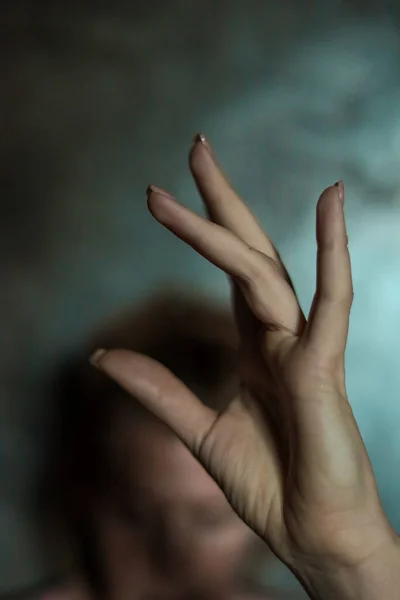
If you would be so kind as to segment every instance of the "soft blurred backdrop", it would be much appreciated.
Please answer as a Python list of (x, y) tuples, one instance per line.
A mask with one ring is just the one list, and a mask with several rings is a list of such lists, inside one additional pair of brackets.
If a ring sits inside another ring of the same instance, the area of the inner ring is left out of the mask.
[[(0, 593), (39, 582), (55, 570), (40, 544), (40, 528), (31, 502), (45, 455), (52, 405), (47, 383), (53, 372), (105, 318), (161, 286), (174, 283), (208, 292), (214, 298), (229, 302), (229, 289), (224, 276), (154, 222), (145, 207), (145, 189), (150, 182), (168, 189), (189, 206), (202, 211), (186, 165), (192, 136), (200, 130), (209, 137), (227, 173), (271, 234), (291, 272), (303, 306), (307, 313), (315, 283), (315, 204), (321, 189), (343, 178), (346, 188), (346, 208), (355, 290), (347, 363), (348, 392), (377, 474), (383, 501), (394, 527), (400, 529), (399, 353), (400, 349), (400, 34), (395, 3), (328, 0), (183, 0), (91, 2), (18, 2), (0, 4), (0, 157), (1, 209), (0, 228), (1, 302), (0, 499)], [(278, 564), (269, 577), (288, 590), (297, 584)]]

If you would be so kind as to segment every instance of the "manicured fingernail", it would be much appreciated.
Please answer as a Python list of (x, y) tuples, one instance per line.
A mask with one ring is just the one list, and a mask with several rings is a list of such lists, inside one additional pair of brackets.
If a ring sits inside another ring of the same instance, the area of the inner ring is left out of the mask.
[(107, 350), (103, 349), (97, 349), (90, 357), (89, 359), (91, 364), (96, 367), (99, 368), (99, 362), (102, 357), (107, 353)]
[(147, 197), (151, 192), (159, 194), (173, 200), (175, 200), (173, 196), (161, 188), (158, 187), (153, 185), (149, 185), (146, 191)]
[(340, 201), (341, 201), (342, 205), (344, 204), (344, 185), (342, 179), (334, 184), (338, 189), (338, 193)]
[(212, 152), (211, 147), (203, 133), (199, 133), (197, 134), (196, 134), (193, 140), (193, 144), (201, 143), (210, 153)]

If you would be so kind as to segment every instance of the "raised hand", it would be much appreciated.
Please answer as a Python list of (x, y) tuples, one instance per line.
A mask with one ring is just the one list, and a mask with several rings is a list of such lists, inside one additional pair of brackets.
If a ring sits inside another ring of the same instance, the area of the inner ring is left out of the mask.
[(198, 216), (161, 189), (151, 186), (148, 191), (148, 207), (155, 219), (230, 277), (233, 284), (234, 309), (241, 338), (241, 392), (224, 412), (216, 413), (204, 405), (171, 373), (150, 358), (121, 349), (96, 352), (94, 363), (171, 427), (219, 484), (234, 509), (250, 527), (264, 539), (275, 554), (296, 573), (302, 565), (337, 564), (345, 568), (366, 563), (387, 544), (397, 544), (398, 540), (382, 509), (372, 468), (346, 394), (344, 360), (353, 290), (344, 214), (344, 190), (341, 182), (325, 190), (318, 201), (316, 213), (317, 249), (317, 283), (314, 299), (307, 320), (302, 313), (292, 283), (276, 249), (255, 218), (224, 177), (206, 140), (199, 135), (190, 153), (190, 167), (210, 219)]

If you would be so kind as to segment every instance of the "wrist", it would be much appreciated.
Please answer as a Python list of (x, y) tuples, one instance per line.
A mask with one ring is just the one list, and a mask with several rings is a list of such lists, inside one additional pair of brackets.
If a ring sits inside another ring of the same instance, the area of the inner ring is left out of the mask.
[(307, 592), (311, 600), (382, 600), (398, 600), (400, 596), (400, 539), (394, 532), (385, 544), (372, 552), (370, 557), (359, 564), (348, 565), (324, 561), (303, 562), (289, 567)]

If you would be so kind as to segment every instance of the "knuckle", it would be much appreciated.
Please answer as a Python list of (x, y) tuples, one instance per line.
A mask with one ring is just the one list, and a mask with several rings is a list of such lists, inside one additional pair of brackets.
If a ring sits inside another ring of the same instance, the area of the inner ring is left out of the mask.
[(351, 307), (354, 297), (354, 293), (352, 289), (348, 290), (342, 290), (344, 291), (334, 289), (322, 291), (320, 295), (320, 299), (329, 303), (330, 304), (345, 308)]
[(248, 246), (249, 251), (250, 251), (247, 263), (242, 272), (235, 276), (235, 280), (247, 289), (259, 286), (265, 286), (265, 282), (271, 282), (271, 278), (282, 278), (282, 273), (279, 264), (272, 258), (250, 246)]

